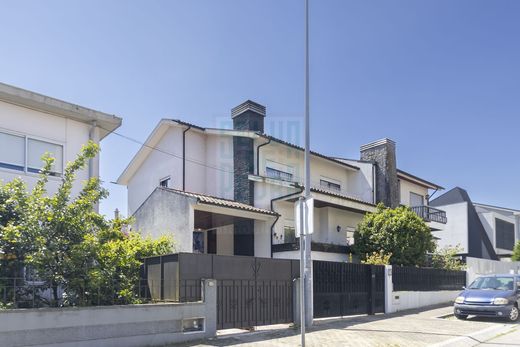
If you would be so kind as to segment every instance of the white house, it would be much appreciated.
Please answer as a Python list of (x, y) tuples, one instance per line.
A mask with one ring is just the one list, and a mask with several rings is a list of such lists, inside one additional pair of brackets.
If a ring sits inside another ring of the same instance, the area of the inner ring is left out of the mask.
[[(8, 85), (0, 82), (0, 180), (7, 182), (17, 177), (23, 177), (30, 189), (37, 180), (39, 170), (42, 166), (41, 157), (45, 152), (49, 152), (56, 158), (53, 169), (53, 177), (49, 177), (48, 192), (53, 192), (58, 186), (66, 163), (74, 159), (83, 145), (92, 140), (97, 143), (122, 124), (121, 118)], [(89, 163), (89, 168), (78, 174), (78, 178), (73, 188), (73, 193), (79, 192), (82, 187), (82, 181), (99, 175), (99, 155)]]
[[(198, 126), (178, 120), (166, 119), (161, 120), (119, 178), (118, 183), (128, 187), (128, 210), (136, 219), (135, 228), (153, 235), (173, 232), (179, 251), (213, 253), (227, 255), (252, 255), (264, 257), (298, 258), (298, 246), (294, 233), (294, 206), (303, 189), (304, 156), (302, 148), (264, 133), (265, 107), (249, 100), (232, 109), (233, 129), (217, 129)], [(336, 158), (311, 151), (311, 191), (314, 198), (314, 233), (312, 237), (313, 258), (327, 260), (346, 260), (353, 237), (353, 232), (365, 213), (375, 211), (375, 203), (382, 202), (388, 206), (409, 205), (435, 229), (441, 228), (445, 220), (445, 212), (428, 207), (428, 192), (442, 187), (397, 169), (395, 143), (387, 138), (361, 147), (360, 160)]]
[(460, 256), (506, 261), (510, 260), (514, 246), (520, 239), (520, 210), (476, 203), (472, 202), (468, 194), (464, 189), (457, 187), (434, 199), (430, 204), (446, 211), (449, 219), (443, 230), (433, 232), (438, 239), (439, 247), (460, 245), (461, 251)]

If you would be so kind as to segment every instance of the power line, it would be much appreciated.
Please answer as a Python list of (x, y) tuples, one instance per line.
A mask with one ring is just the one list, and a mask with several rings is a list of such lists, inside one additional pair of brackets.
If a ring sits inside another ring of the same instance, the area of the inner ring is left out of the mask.
[[(160, 148), (148, 145), (147, 144), (129, 136), (119, 133), (115, 131), (111, 131), (98, 125), (101, 128), (109, 132), (127, 140), (141, 145), (148, 148), (159, 152), (179, 159), (183, 159), (182, 155), (175, 154), (167, 151)], [(187, 157), (186, 156), (185, 160), (192, 163), (209, 168), (221, 171), (230, 174), (234, 174), (234, 172), (215, 166), (209, 165), (203, 162)]]

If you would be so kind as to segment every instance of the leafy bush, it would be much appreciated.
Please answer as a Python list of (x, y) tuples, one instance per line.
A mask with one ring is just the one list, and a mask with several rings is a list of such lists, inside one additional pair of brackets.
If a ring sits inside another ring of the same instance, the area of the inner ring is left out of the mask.
[(383, 250), (379, 251), (381, 252), (374, 252), (365, 256), (365, 260), (361, 260), (363, 264), (376, 265), (389, 265), (392, 254), (385, 254)]
[(381, 251), (390, 256), (390, 263), (395, 265), (416, 266), (421, 266), (425, 264), (427, 253), (434, 251), (435, 245), (429, 228), (423, 220), (409, 208), (402, 206), (394, 209), (386, 208), (383, 204), (379, 204), (376, 212), (366, 214), (354, 234), (355, 242), (354, 246), (358, 254), (366, 261), (366, 255), (380, 252)]
[(520, 241), (515, 245), (514, 250), (512, 256), (512, 261), (520, 261)]
[(463, 249), (458, 245), (455, 247), (446, 247), (438, 249), (432, 254), (432, 266), (435, 268), (450, 270), (465, 270), (465, 265), (457, 255), (458, 254), (462, 253)]
[[(135, 289), (138, 285), (140, 261), (141, 257), (170, 253), (173, 249), (172, 240), (164, 237), (157, 240), (142, 238), (139, 234), (122, 232), (131, 221), (127, 219), (108, 220), (97, 212), (94, 207), (109, 194), (101, 185), (97, 176), (87, 180), (79, 194), (72, 198), (72, 188), (77, 172), (85, 168), (89, 160), (98, 154), (99, 148), (97, 144), (90, 142), (82, 148), (75, 160), (67, 164), (62, 181), (56, 193), (50, 196), (46, 190), (46, 186), (54, 159), (47, 155), (42, 158), (44, 165), (38, 180), (32, 191), (28, 192), (25, 183), (20, 179), (16, 179), (6, 184), (0, 184), (0, 253), (2, 264), (0, 277), (19, 277), (24, 266), (29, 266), (44, 284), (40, 289), (52, 292), (52, 298), (48, 305), (78, 304), (82, 305), (136, 302)], [(60, 291), (64, 292), (64, 301)]]

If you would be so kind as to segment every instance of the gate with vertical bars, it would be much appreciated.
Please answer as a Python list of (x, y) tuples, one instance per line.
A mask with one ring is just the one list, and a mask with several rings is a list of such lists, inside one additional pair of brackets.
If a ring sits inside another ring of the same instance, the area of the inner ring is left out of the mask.
[(371, 314), (384, 312), (385, 296), (384, 273), (384, 266), (378, 266), (361, 264), (345, 263), (322, 261), (313, 261), (314, 318), (329, 317), (336, 317), (357, 314)]

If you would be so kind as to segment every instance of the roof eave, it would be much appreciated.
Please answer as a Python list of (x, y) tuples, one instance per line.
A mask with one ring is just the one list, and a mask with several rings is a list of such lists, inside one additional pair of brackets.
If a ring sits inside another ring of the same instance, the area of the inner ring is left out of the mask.
[(95, 121), (100, 129), (100, 139), (102, 139), (122, 125), (122, 118), (74, 104), (27, 90), (2, 83), (0, 83), (0, 100), (5, 102), (58, 116), (75, 120), (84, 123), (92, 124)]

